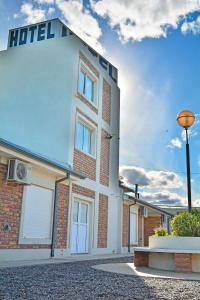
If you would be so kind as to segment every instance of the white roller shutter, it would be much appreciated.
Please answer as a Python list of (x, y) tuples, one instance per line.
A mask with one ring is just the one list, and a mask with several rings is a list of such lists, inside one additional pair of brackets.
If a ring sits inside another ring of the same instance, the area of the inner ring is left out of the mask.
[(53, 198), (53, 191), (48, 189), (32, 185), (25, 187), (24, 195), (24, 203), (22, 229), (22, 239), (50, 239), (51, 237), (52, 210)]

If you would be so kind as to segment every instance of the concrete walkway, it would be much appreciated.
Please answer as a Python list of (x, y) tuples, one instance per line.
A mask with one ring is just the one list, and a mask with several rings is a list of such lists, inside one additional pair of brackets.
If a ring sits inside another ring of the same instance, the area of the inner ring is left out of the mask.
[(20, 260), (4, 261), (0, 261), (0, 268), (10, 268), (24, 266), (30, 266), (39, 265), (50, 264), (69, 263), (83, 261), (109, 259), (119, 258), (126, 257), (130, 257), (134, 255), (132, 254), (115, 254), (99, 255), (95, 255), (84, 254), (80, 255), (72, 255), (68, 257), (64, 258), (53, 258), (37, 260)]
[(102, 264), (93, 266), (94, 269), (101, 270), (107, 272), (117, 273), (120, 274), (137, 276), (144, 277), (161, 278), (168, 279), (187, 280), (191, 280), (200, 281), (200, 273), (181, 273), (166, 271), (158, 270), (146, 267), (137, 267), (137, 270), (135, 267), (133, 263), (110, 263), (106, 264)]

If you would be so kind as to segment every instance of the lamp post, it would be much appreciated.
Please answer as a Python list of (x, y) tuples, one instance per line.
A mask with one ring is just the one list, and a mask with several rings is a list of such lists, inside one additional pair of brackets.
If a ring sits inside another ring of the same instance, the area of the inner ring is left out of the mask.
[(186, 137), (186, 156), (187, 174), (187, 183), (188, 201), (188, 210), (190, 214), (192, 208), (191, 199), (191, 186), (190, 167), (190, 155), (189, 151), (188, 132), (188, 128), (192, 126), (194, 124), (195, 118), (194, 114), (191, 111), (185, 110), (178, 114), (177, 119), (178, 124), (185, 129)]

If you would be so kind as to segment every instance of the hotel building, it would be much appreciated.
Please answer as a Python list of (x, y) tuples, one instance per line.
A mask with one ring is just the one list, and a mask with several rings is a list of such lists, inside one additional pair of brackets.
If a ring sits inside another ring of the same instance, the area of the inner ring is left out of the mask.
[(0, 52), (0, 172), (0, 259), (25, 259), (67, 256), (72, 254), (87, 253), (92, 254), (115, 253), (121, 252), (121, 206), (120, 189), (118, 185), (119, 151), (119, 119), (120, 95), (117, 80), (117, 69), (109, 62), (86, 44), (58, 19), (10, 30), (7, 49)]

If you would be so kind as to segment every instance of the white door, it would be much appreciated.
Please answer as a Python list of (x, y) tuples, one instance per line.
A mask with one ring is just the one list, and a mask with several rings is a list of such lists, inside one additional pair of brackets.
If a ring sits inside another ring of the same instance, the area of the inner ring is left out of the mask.
[(73, 213), (72, 220), (71, 241), (71, 253), (88, 253), (88, 231), (89, 209), (89, 205), (85, 202), (80, 201), (76, 199), (73, 203)]
[(137, 232), (138, 234), (137, 218), (137, 214), (136, 213), (132, 213), (131, 211), (130, 216), (130, 244), (132, 245), (137, 244), (138, 240), (138, 236)]

